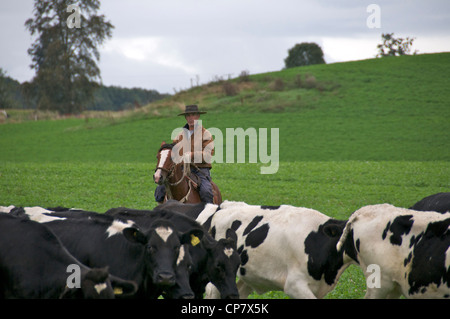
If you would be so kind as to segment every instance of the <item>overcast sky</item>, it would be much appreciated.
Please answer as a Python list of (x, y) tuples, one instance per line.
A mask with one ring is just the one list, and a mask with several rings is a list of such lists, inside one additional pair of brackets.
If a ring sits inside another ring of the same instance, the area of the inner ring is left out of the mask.
[[(327, 63), (373, 58), (376, 54), (376, 45), (381, 42), (381, 34), (394, 32), (398, 36), (416, 37), (413, 48), (420, 53), (450, 51), (450, 0), (444, 0), (381, 0), (315, 0), (103, 0), (100, 10), (115, 27), (112, 38), (105, 43), (100, 50), (101, 54), (100, 66), (103, 84), (154, 89), (164, 93), (174, 93), (174, 88), (178, 90), (190, 87), (192, 79), (200, 78), (200, 83), (210, 82), (215, 76), (238, 76), (242, 70), (247, 70), (252, 74), (279, 70), (283, 68), (288, 49), (301, 42), (316, 42), (322, 47)], [(24, 26), (25, 19), (31, 18), (34, 0), (0, 0), (0, 67), (6, 70), (7, 74), (21, 82), (29, 80), (35, 75), (29, 67), (31, 59), (26, 52), (33, 40)], [(367, 19), (373, 12), (366, 12), (372, 2), (380, 7), (381, 28), (368, 28)]]

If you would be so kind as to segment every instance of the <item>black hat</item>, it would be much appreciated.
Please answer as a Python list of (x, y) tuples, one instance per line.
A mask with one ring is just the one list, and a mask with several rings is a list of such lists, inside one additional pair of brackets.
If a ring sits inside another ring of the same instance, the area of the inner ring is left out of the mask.
[(178, 114), (178, 116), (189, 114), (204, 114), (208, 112), (203, 111), (199, 111), (198, 106), (196, 105), (188, 105), (186, 106), (185, 107), (185, 111), (182, 113)]

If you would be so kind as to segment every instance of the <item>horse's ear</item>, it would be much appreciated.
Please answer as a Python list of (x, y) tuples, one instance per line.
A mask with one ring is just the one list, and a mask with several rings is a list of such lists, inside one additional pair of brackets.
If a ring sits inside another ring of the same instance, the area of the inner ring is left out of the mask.
[(161, 147), (167, 143), (164, 141), (163, 140), (160, 146), (161, 146)]

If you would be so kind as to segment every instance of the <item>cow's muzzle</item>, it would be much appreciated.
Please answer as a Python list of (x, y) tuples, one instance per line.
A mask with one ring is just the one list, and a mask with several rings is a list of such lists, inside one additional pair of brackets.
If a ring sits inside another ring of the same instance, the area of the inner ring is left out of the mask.
[(173, 286), (175, 283), (175, 275), (172, 273), (166, 272), (162, 272), (158, 274), (156, 278), (156, 284), (162, 286)]

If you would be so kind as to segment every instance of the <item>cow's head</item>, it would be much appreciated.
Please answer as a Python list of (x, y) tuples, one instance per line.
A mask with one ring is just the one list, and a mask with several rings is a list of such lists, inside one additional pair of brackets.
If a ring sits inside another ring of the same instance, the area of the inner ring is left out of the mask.
[(137, 287), (135, 283), (131, 281), (124, 280), (109, 274), (107, 266), (106, 268), (92, 269), (83, 269), (81, 274), (80, 287), (78, 288), (68, 288), (67, 286), (59, 298), (66, 299), (107, 299), (128, 297), (133, 295), (137, 291)]
[(145, 246), (145, 260), (146, 268), (154, 284), (166, 287), (183, 284), (179, 278), (183, 272), (180, 267), (189, 267), (189, 263), (180, 262), (184, 260), (182, 253), (186, 256), (186, 250), (181, 246), (185, 244), (190, 245), (194, 242), (199, 241), (203, 236), (203, 230), (199, 228), (183, 233), (178, 232), (174, 226), (170, 221), (162, 219), (157, 219), (147, 231), (141, 231), (136, 228), (132, 227), (124, 229), (123, 233), (126, 238), (133, 242), (139, 243)]
[(209, 279), (219, 291), (222, 299), (233, 299), (240, 298), (236, 284), (236, 274), (240, 264), (241, 260), (236, 248), (237, 237), (235, 232), (233, 230), (229, 229), (226, 234), (227, 239), (221, 239), (217, 241), (205, 238), (202, 242), (208, 254), (207, 268), (207, 272)]
[(189, 250), (189, 245), (185, 244), (180, 247), (179, 255), (178, 256), (175, 274), (176, 278), (176, 283), (175, 285), (164, 290), (163, 294), (165, 299), (192, 299), (195, 297), (193, 292), (191, 288), (189, 280), (192, 273), (193, 266), (193, 262)]
[[(342, 221), (331, 219), (325, 223), (323, 227), (323, 233), (329, 238), (331, 245), (335, 245), (337, 254), (342, 256), (344, 265), (351, 263), (358, 264), (359, 262), (357, 257), (358, 253), (358, 250), (354, 243), (353, 232), (350, 224), (346, 221)], [(329, 247), (330, 250), (334, 252), (333, 248)]]

